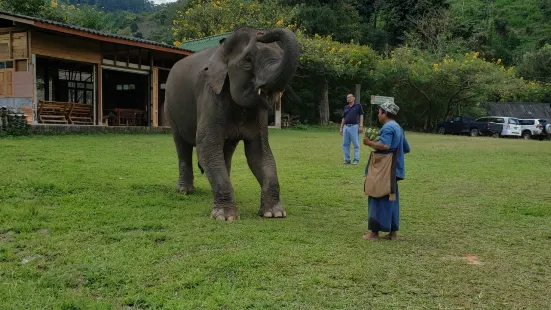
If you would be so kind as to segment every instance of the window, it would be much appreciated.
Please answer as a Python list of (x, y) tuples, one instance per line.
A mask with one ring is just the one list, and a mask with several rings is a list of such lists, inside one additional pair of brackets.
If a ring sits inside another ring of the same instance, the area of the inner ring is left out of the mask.
[(533, 120), (519, 120), (519, 124), (522, 125), (534, 125), (535, 123), (535, 121)]
[(126, 84), (124, 85), (117, 85), (116, 88), (118, 91), (124, 90), (123, 91), (131, 90), (135, 90), (136, 89), (135, 84)]
[(500, 124), (504, 124), (505, 122), (506, 121), (502, 118), (494, 118), (489, 121), (491, 122)]
[(68, 101), (73, 102), (87, 104), (93, 104), (93, 94), (94, 86), (93, 75), (87, 72), (82, 72), (73, 70), (59, 69), (58, 73), (59, 75), (59, 79), (67, 82)]
[(457, 118), (456, 116), (453, 120), (453, 122), (460, 122), (461, 121), (461, 117), (459, 115)]
[(479, 118), (481, 119), (477, 119), (476, 122), (488, 122), (488, 118)]
[(518, 125), (519, 123), (518, 119), (514, 118), (509, 118), (508, 121), (509, 124), (514, 124)]

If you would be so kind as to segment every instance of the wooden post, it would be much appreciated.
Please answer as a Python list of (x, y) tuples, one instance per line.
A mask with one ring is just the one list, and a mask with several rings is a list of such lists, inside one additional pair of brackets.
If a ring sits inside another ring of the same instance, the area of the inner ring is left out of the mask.
[(142, 50), (143, 49), (139, 48), (139, 54), (138, 67), (141, 71), (142, 68)]
[(158, 68), (154, 67), (152, 73), (152, 107), (151, 111), (152, 125), (154, 127), (158, 127), (158, 97), (159, 99), (158, 92), (158, 81), (159, 73)]
[(97, 100), (97, 114), (98, 124), (103, 124), (103, 104), (102, 83), (102, 69), (101, 64), (98, 64), (96, 72), (97, 78), (96, 88), (97, 94), (96, 98)]
[(37, 124), (38, 122), (37, 110), (38, 100), (37, 93), (38, 95), (37, 84), (37, 77), (36, 70), (37, 64), (36, 55), (32, 54), (31, 58), (33, 74), (33, 105), (33, 124)]
[[(12, 37), (12, 33), (13, 32), (9, 31), (8, 46), (8, 51), (9, 55), (8, 59), (13, 59), (13, 48)], [(15, 67), (15, 64), (14, 65)]]
[(153, 100), (153, 96), (152, 92), (153, 84), (153, 71), (154, 61), (153, 54), (150, 50), (149, 54), (150, 72), (148, 76), (147, 100), (146, 108), (147, 122), (147, 126), (152, 126), (152, 120)]
[(93, 90), (93, 104), (94, 108), (93, 115), (94, 119), (93, 120), (94, 125), (97, 125), (101, 123), (102, 122), (97, 120), (99, 119), (98, 116), (99, 114), (97, 108), (97, 95), (96, 91), (97, 87), (97, 71), (96, 67), (97, 67), (101, 66), (99, 64), (93, 66), (93, 73), (92, 75), (94, 92)]

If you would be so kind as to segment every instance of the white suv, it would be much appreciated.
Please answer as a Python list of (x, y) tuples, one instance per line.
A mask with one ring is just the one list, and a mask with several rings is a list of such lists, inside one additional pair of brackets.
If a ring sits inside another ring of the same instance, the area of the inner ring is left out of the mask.
[(551, 133), (551, 124), (548, 124), (545, 119), (518, 119), (521, 126), (522, 137), (527, 140), (534, 138), (539, 138), (540, 140), (544, 138)]

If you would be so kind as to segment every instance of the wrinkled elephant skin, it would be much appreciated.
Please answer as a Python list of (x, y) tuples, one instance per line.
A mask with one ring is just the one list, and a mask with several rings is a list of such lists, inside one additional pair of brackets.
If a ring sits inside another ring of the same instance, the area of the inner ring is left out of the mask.
[(165, 113), (172, 129), (179, 162), (179, 177), (176, 188), (180, 193), (189, 194), (195, 192), (192, 159), (193, 147), (195, 147), (201, 172), (206, 174), (213, 192), (214, 200), (211, 217), (229, 222), (239, 219), (239, 215), (230, 178), (232, 156), (239, 141), (243, 141), (248, 165), (261, 187), (261, 194), (259, 216), (271, 218), (286, 218), (286, 212), (280, 200), (280, 190), (275, 161), (268, 140), (268, 112), (282, 93), (296, 72), (300, 55), (300, 47), (295, 34), (285, 28), (266, 31), (243, 28), (237, 30), (215, 47), (198, 52), (177, 62), (170, 71), (166, 86)]

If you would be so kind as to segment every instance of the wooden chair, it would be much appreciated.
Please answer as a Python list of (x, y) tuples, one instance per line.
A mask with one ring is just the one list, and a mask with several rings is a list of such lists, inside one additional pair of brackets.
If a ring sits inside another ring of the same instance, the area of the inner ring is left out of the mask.
[(38, 107), (37, 114), (39, 123), (60, 124), (68, 124), (67, 113), (71, 107), (70, 103), (63, 102), (47, 101), (40, 100), (38, 103)]
[(72, 103), (68, 115), (69, 123), (77, 125), (94, 125), (93, 116), (93, 106), (88, 104)]

